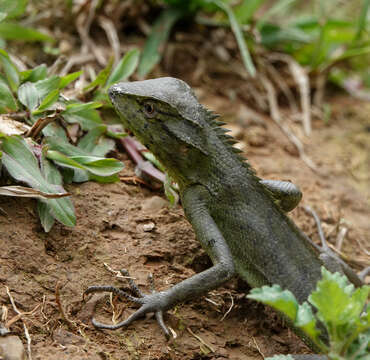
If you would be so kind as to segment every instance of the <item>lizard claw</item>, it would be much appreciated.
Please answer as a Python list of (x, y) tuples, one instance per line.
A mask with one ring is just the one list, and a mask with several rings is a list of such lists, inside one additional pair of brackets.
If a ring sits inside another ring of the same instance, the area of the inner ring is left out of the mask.
[[(128, 293), (113, 286), (91, 286), (86, 289), (83, 295), (84, 296), (88, 294), (99, 292), (110, 292), (127, 299), (133, 302), (141, 305), (141, 307), (126, 319), (116, 324), (106, 324), (98, 322), (93, 316), (92, 323), (96, 328), (112, 330), (127, 326), (137, 319), (144, 316), (144, 315), (154, 311), (157, 322), (168, 340), (170, 337), (170, 333), (163, 320), (163, 312), (160, 305), (160, 297), (155, 288), (152, 274), (149, 274), (148, 279), (151, 291), (151, 294), (147, 295), (141, 292), (132, 278), (128, 278), (128, 282), (131, 290), (136, 296), (133, 296)], [(123, 276), (128, 277), (130, 273), (125, 269), (119, 270)]]

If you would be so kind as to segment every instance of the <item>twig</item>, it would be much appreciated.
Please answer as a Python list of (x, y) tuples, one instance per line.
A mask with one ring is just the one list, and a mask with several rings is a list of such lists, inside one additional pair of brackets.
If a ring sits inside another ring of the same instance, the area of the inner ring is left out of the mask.
[(62, 110), (61, 109), (57, 109), (54, 113), (54, 114), (41, 118), (38, 119), (32, 126), (25, 135), (25, 137), (31, 137), (32, 139), (36, 139), (41, 131), (49, 124), (59, 119), (59, 115)]
[(261, 77), (262, 83), (265, 88), (267, 92), (269, 105), (270, 109), (270, 114), (272, 118), (291, 142), (294, 144), (298, 151), (300, 157), (303, 162), (313, 171), (322, 175), (321, 173), (311, 159), (305, 154), (304, 150), (303, 145), (296, 135), (292, 133), (288, 126), (282, 123), (281, 118), (280, 112), (278, 106), (276, 93), (274, 88), (272, 84), (264, 75), (260, 75)]
[(310, 100), (310, 87), (309, 80), (308, 76), (305, 71), (297, 62), (292, 59), (288, 63), (289, 68), (298, 86), (300, 94), (301, 101), (302, 115), (302, 121), (304, 130), (306, 135), (309, 136), (312, 130), (311, 123)]
[(60, 295), (59, 290), (61, 286), (61, 284), (59, 281), (56, 285), (55, 292), (55, 296), (56, 302), (62, 318), (65, 322), (70, 330), (75, 330), (76, 326), (77, 327), (75, 323), (68, 319), (63, 308), (60, 298)]
[(114, 270), (114, 269), (110, 267), (107, 263), (103, 263), (104, 267), (110, 272), (114, 274), (117, 278), (125, 279), (129, 279), (136, 280), (136, 278), (135, 277), (127, 276), (123, 275), (121, 271)]
[[(22, 318), (25, 336), (27, 340), (27, 351), (29, 360), (32, 360), (31, 347), (31, 338), (27, 327), (25, 323)], [(14, 311), (18, 314), (21, 315), (21, 313), (16, 306), (13, 298), (11, 294), (10, 293), (9, 288), (6, 286), (5, 286), (7, 294), (9, 298)]]
[(197, 335), (188, 327), (187, 326), (187, 331), (193, 336), (200, 342), (205, 346), (212, 352), (216, 352), (215, 351), (212, 346), (206, 343), (202, 338)]
[(114, 24), (112, 20), (106, 17), (100, 16), (99, 16), (98, 20), (100, 25), (106, 33), (109, 42), (112, 48), (114, 56), (114, 66), (116, 66), (119, 60), (120, 56), (120, 44), (115, 25)]
[(230, 312), (232, 309), (234, 305), (234, 301), (232, 296), (230, 292), (229, 294), (231, 299), (231, 304), (229, 308), (225, 314), (223, 316), (220, 321), (223, 321)]
[(257, 342), (254, 337), (252, 337), (254, 344), (257, 350), (262, 357), (265, 358), (265, 356), (263, 352), (261, 350)]
[(336, 240), (335, 248), (336, 247), (340, 252), (342, 247), (344, 239), (348, 231), (348, 228), (344, 227), (343, 227), (339, 230)]

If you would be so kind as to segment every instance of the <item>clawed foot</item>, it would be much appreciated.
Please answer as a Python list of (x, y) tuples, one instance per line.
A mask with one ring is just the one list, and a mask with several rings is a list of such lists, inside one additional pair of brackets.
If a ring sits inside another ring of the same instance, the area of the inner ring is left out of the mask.
[[(84, 296), (91, 293), (102, 292), (110, 292), (125, 298), (142, 306), (139, 309), (126, 319), (119, 323), (112, 325), (100, 323), (93, 316), (92, 323), (95, 327), (102, 329), (109, 329), (114, 330), (131, 324), (132, 322), (148, 313), (154, 312), (158, 323), (168, 340), (170, 336), (170, 333), (163, 321), (163, 310), (164, 306), (162, 293), (159, 293), (155, 291), (153, 276), (150, 274), (148, 278), (151, 290), (151, 294), (144, 294), (137, 286), (132, 278), (128, 278), (129, 285), (132, 292), (135, 296), (133, 296), (126, 292), (112, 286), (92, 286), (86, 289), (83, 295)], [(119, 271), (127, 278), (129, 274), (127, 270), (124, 269)]]

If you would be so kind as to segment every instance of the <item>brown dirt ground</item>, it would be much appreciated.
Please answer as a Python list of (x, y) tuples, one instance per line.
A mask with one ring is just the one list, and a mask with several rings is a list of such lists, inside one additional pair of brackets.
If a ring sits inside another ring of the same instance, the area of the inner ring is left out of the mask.
[[(20, 312), (27, 312), (40, 305), (34, 313), (24, 317), (32, 340), (33, 359), (256, 359), (276, 353), (305, 353), (310, 352), (272, 311), (245, 298), (246, 284), (235, 280), (203, 297), (178, 306), (165, 316), (167, 323), (178, 334), (176, 339), (167, 343), (153, 318), (139, 320), (127, 328), (114, 331), (102, 331), (94, 329), (89, 321), (96, 299), (98, 318), (107, 322), (111, 321), (112, 311), (108, 294), (96, 296), (86, 304), (81, 303), (81, 294), (88, 286), (98, 284), (113, 284), (120, 286), (125, 285), (103, 266), (104, 262), (116, 270), (127, 267), (143, 289), (148, 290), (146, 276), (152, 271), (158, 289), (164, 289), (208, 267), (210, 262), (195, 239), (192, 229), (185, 219), (181, 208), (143, 209), (151, 198), (163, 194), (135, 185), (122, 182), (108, 185), (89, 183), (67, 187), (72, 193), (78, 219), (77, 227), (71, 229), (57, 224), (48, 235), (43, 232), (37, 219), (34, 201), (4, 197), (0, 198), (1, 215), (0, 258), (0, 302), (9, 309), (8, 320), (15, 316), (4, 286), (8, 287)], [(341, 249), (357, 271), (370, 263), (365, 248), (369, 249), (369, 202), (370, 106), (341, 96), (332, 102), (333, 115), (328, 125), (316, 119), (312, 136), (304, 140), (307, 154), (315, 161), (323, 174), (315, 174), (297, 156), (291, 144), (268, 118), (263, 126), (248, 121), (239, 136), (249, 160), (261, 177), (275, 179), (289, 179), (300, 186), (304, 194), (302, 204), (307, 204), (316, 209), (322, 220), (324, 230), (329, 240), (334, 244), (341, 227), (349, 228)], [(202, 96), (202, 102), (236, 122), (241, 122), (237, 115), (238, 103), (230, 104), (224, 97)], [(291, 215), (301, 228), (317, 241), (317, 232), (313, 221), (300, 206)], [(133, 306), (114, 298), (115, 311), (126, 316), (133, 311)], [(133, 175), (133, 166), (123, 153), (119, 153), (127, 166), (122, 172), (123, 177)], [(57, 305), (56, 292), (57, 283), (60, 288), (60, 299), (69, 322), (63, 319)], [(22, 323), (18, 321), (10, 327), (25, 342)], [(143, 226), (152, 222), (156, 225), (152, 231), (144, 232)], [(224, 318), (232, 303), (233, 307)], [(298, 130), (300, 125), (292, 125)]]

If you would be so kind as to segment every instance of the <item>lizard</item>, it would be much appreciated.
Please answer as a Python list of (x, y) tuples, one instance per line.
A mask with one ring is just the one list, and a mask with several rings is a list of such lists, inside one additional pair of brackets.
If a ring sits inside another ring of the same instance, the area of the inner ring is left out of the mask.
[(163, 313), (178, 303), (203, 295), (237, 275), (247, 282), (252, 288), (265, 285), (278, 284), (283, 288), (291, 291), (300, 303), (306, 300), (321, 277), (321, 266), (325, 266), (328, 270), (344, 272), (356, 286), (362, 286), (362, 281), (350, 267), (332, 253), (326, 251), (320, 255), (320, 249), (293, 222), (285, 213), (296, 207), (303, 196), (298, 187), (289, 181), (264, 180), (259, 178), (252, 167), (234, 145), (235, 141), (227, 132), (217, 115), (200, 104), (190, 86), (180, 79), (165, 77), (154, 79), (119, 83), (109, 88), (109, 96), (124, 125), (153, 153), (166, 169), (171, 178), (178, 184), (180, 197), (186, 217), (192, 226), (198, 240), (211, 259), (214, 266), (158, 293), (152, 288), (151, 294), (143, 294), (130, 278), (129, 283), (134, 296), (116, 287), (100, 285), (88, 287), (84, 294), (107, 291), (117, 294), (141, 305), (137, 311), (121, 322), (113, 325), (100, 323), (93, 317), (92, 322), (97, 328), (116, 329), (126, 326), (148, 313), (154, 313), (160, 326), (168, 338), (170, 333), (163, 321)]

